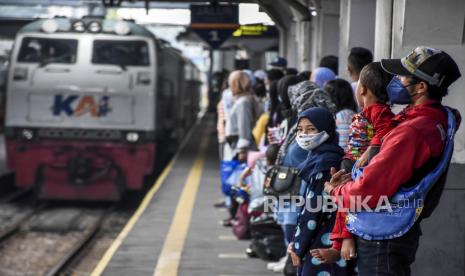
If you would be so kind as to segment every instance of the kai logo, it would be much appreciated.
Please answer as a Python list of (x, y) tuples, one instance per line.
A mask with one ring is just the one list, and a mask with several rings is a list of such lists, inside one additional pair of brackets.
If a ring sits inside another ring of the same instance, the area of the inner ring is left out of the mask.
[(92, 96), (66, 95), (68, 96), (60, 95), (56, 95), (54, 99), (54, 103), (52, 108), (54, 116), (59, 116), (64, 113), (68, 116), (74, 116), (78, 117), (88, 113), (92, 117), (105, 117), (112, 110), (109, 106), (109, 96), (102, 96), (98, 101)]

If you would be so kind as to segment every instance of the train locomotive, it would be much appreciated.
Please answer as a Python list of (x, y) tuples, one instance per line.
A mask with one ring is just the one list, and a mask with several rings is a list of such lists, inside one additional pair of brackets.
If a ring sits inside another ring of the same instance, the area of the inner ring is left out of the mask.
[(35, 21), (25, 26), (18, 32), (12, 52), (7, 84), (5, 133), (8, 168), (15, 173), (16, 186), (34, 189), (40, 199), (83, 200), (119, 200), (126, 190), (141, 190), (146, 176), (153, 172), (155, 161), (166, 141), (178, 141), (194, 123), (199, 112), (200, 90), (200, 72), (193, 63), (182, 56), (180, 52), (156, 37), (144, 27), (131, 22), (90, 18), (78, 19), (56, 18)]

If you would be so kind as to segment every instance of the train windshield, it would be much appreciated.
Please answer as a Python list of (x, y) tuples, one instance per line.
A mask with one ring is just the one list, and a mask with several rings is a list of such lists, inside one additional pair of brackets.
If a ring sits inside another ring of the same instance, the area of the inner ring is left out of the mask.
[(18, 62), (40, 63), (43, 65), (50, 63), (59, 63), (70, 64), (76, 62), (78, 40), (69, 39), (54, 39), (48, 38), (24, 37), (22, 41), (18, 57)]
[(122, 66), (147, 66), (151, 63), (149, 61), (148, 46), (147, 42), (143, 41), (132, 41), (110, 40), (95, 40), (94, 43), (92, 59), (92, 63), (97, 64), (110, 64)]

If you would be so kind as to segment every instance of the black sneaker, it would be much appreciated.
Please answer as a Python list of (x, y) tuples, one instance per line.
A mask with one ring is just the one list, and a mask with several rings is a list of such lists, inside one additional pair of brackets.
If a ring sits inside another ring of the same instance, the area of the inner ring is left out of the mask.
[(249, 247), (248, 247), (245, 252), (246, 252), (246, 255), (250, 258), (258, 258), (258, 255)]
[(225, 227), (232, 227), (233, 225), (233, 219), (225, 219), (222, 221), (222, 225)]
[(212, 205), (216, 208), (226, 208), (226, 204), (223, 200), (222, 202), (219, 202)]

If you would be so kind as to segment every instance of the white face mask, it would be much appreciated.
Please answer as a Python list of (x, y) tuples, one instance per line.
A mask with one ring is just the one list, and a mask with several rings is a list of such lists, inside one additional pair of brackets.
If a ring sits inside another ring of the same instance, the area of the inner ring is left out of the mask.
[(327, 131), (323, 131), (316, 134), (299, 134), (296, 136), (296, 140), (298, 144), (301, 148), (305, 150), (310, 151), (316, 148), (328, 140), (331, 137), (325, 132)]

